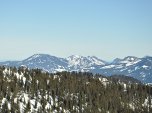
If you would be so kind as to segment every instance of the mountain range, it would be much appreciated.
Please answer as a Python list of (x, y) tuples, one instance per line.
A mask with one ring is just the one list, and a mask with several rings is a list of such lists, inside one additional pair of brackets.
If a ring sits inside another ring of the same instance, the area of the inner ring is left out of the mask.
[(0, 62), (0, 65), (9, 66), (17, 66), (15, 67), (25, 66), (31, 69), (34, 68), (38, 68), (51, 73), (66, 71), (74, 71), (89, 72), (102, 74), (107, 76), (116, 75), (124, 75), (132, 77), (137, 79), (145, 83), (152, 83), (152, 57), (150, 56), (148, 56), (141, 58), (136, 57), (132, 56), (128, 56), (122, 59), (118, 58), (115, 59), (110, 63), (100, 59), (95, 56), (88, 56), (86, 57), (78, 55), (72, 55), (66, 58), (62, 58), (45, 54), (34, 54), (34, 55), (28, 58), (21, 61), (10, 61)]

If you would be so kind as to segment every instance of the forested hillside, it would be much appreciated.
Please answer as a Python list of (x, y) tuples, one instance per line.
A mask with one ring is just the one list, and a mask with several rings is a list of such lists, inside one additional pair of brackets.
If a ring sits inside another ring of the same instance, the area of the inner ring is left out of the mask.
[(90, 73), (64, 72), (52, 74), (44, 72), (38, 69), (28, 69), (24, 67), (17, 68), (13, 67), (8, 68), (4, 67), (0, 67), (0, 112), (3, 113), (152, 113), (152, 87), (144, 84), (133, 82), (129, 82), (118, 80), (120, 78), (109, 78), (98, 74), (94, 75)]

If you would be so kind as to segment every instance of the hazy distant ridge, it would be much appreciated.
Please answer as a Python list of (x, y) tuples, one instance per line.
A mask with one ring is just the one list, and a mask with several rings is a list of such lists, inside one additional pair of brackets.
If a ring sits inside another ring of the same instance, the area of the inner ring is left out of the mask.
[(152, 84), (152, 57), (148, 56), (141, 58), (136, 57), (132, 56), (128, 56), (123, 59), (116, 58), (112, 63), (109, 63), (94, 56), (88, 56), (86, 57), (78, 55), (72, 55), (67, 58), (61, 58), (54, 56), (53, 56), (46, 54), (36, 54), (24, 60), (20, 61), (12, 61), (0, 62), (0, 65), (11, 66), (16, 66), (18, 67), (23, 65), (28, 67), (31, 68), (39, 68), (44, 70), (45, 71), (52, 72), (71, 71), (75, 71), (90, 72), (103, 74), (108, 76), (116, 74), (120, 74), (130, 76), (147, 83), (151, 82)]

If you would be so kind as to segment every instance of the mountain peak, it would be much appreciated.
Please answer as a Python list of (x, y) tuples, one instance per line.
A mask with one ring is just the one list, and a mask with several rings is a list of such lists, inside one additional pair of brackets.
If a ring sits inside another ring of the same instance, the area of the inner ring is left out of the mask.
[(14, 66), (19, 67), (24, 65), (31, 69), (36, 68), (42, 69), (42, 70), (50, 72), (67, 71), (78, 71), (87, 72), (100, 73), (106, 75), (121, 74), (131, 76), (140, 80), (148, 82), (152, 82), (152, 80), (149, 80), (149, 78), (152, 78), (151, 76), (152, 74), (152, 57), (149, 56), (141, 58), (138, 58), (134, 56), (128, 56), (122, 59), (117, 58), (111, 63), (107, 63), (104, 61), (95, 56), (86, 56), (76, 55), (72, 55), (67, 58), (61, 58), (47, 54), (35, 54), (26, 59), (21, 61), (13, 61), (15, 62), (10, 61), (4, 62), (0, 62), (0, 65), (10, 66)]
[(103, 65), (107, 64), (107, 62), (102, 60), (95, 56), (88, 56), (86, 57), (96, 65)]
[(31, 61), (35, 59), (45, 58), (46, 57), (50, 57), (50, 55), (46, 54), (35, 54), (31, 56), (24, 60), (25, 61)]
[(31, 56), (36, 58), (37, 57), (41, 57), (44, 56), (42, 57), (46, 56), (44, 57), (48, 56), (52, 56), (48, 54), (35, 54)]
[(74, 59), (79, 59), (84, 57), (85, 56), (77, 55), (72, 55), (67, 58)]
[(130, 63), (133, 62), (131, 63), (136, 62), (140, 60), (140, 58), (133, 56), (128, 56), (122, 59), (118, 58), (114, 59), (112, 63), (115, 64), (125, 63), (124, 64)]
[(112, 64), (116, 64), (120, 62), (122, 59), (118, 58), (117, 58), (113, 60), (112, 63)]
[(67, 59), (69, 66), (70, 67), (74, 69), (81, 68), (93, 68), (95, 66), (101, 65), (105, 65), (105, 61), (102, 60), (94, 56), (87, 56), (87, 57), (79, 55), (72, 55), (67, 58)]
[(130, 61), (134, 61), (140, 59), (138, 57), (132, 56), (128, 56), (126, 57), (122, 60)]

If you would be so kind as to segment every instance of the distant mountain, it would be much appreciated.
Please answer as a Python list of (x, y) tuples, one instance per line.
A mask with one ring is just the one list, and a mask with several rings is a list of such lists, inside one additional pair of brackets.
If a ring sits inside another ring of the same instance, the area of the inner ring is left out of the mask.
[(132, 56), (128, 56), (123, 59), (116, 58), (112, 63), (113, 64), (119, 64), (117, 65), (122, 64), (123, 64), (127, 66), (137, 63), (139, 60), (140, 62), (140, 58), (139, 58)]
[(142, 81), (142, 82), (151, 83), (152, 81), (152, 57), (147, 57), (139, 58), (130, 56), (128, 57), (123, 58), (125, 59), (121, 59), (116, 62), (116, 61), (115, 59), (112, 63), (102, 67), (99, 69), (97, 70), (100, 70), (99, 73), (102, 73), (106, 75), (120, 74), (130, 76)]
[(64, 71), (68, 64), (67, 65), (67, 60), (62, 58), (57, 57), (45, 54), (36, 54), (20, 62), (20, 65), (25, 65), (30, 68), (37, 68), (42, 69), (49, 72), (55, 72), (61, 70), (59, 71)]
[(87, 71), (88, 70), (89, 72), (90, 69), (94, 69), (96, 65), (97, 66), (103, 66), (107, 63), (106, 62), (94, 56), (88, 56), (86, 57), (78, 55), (71, 55), (73, 56), (69, 56), (69, 57), (65, 59), (68, 61), (68, 70), (71, 71), (71, 70), (74, 71)]
[(120, 75), (124, 75), (128, 76), (133, 77), (143, 82), (150, 83), (152, 83), (152, 57), (148, 56), (142, 58), (138, 58), (133, 56), (128, 56), (123, 59), (117, 58), (111, 63), (107, 63), (107, 62), (100, 59), (94, 56), (88, 56), (86, 57), (78, 55), (72, 55), (67, 58), (62, 58), (45, 54), (36, 54), (24, 60), (20, 61), (12, 61), (0, 62), (0, 65), (11, 66), (18, 66), (16, 67), (23, 66), (23, 65), (28, 67), (29, 68), (37, 68), (41, 69), (45, 71), (52, 72), (71, 71), (73, 71), (90, 72), (103, 74), (109, 76), (117, 74)]

